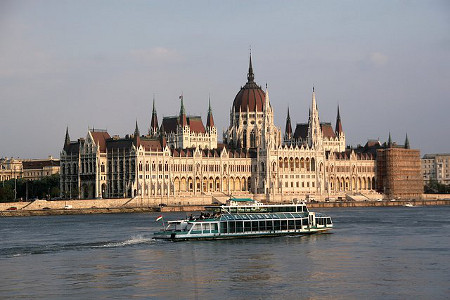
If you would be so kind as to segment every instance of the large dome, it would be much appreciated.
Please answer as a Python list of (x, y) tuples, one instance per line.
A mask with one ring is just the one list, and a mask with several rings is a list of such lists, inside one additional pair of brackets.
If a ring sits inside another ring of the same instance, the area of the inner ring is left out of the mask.
[(236, 96), (233, 103), (233, 110), (236, 112), (246, 112), (248, 108), (250, 112), (258, 111), (261, 112), (264, 110), (265, 100), (265, 93), (254, 81), (254, 75), (253, 73), (251, 57), (250, 58), (249, 68), (248, 77), (247, 75), (248, 80), (245, 86), (241, 88), (241, 89)]

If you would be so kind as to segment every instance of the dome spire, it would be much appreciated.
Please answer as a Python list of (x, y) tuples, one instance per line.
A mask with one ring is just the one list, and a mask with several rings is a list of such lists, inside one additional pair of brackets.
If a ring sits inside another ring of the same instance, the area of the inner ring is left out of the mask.
[(254, 75), (253, 70), (252, 63), (251, 48), (250, 50), (250, 54), (249, 65), (249, 69), (247, 79), (248, 77), (248, 82), (254, 82)]

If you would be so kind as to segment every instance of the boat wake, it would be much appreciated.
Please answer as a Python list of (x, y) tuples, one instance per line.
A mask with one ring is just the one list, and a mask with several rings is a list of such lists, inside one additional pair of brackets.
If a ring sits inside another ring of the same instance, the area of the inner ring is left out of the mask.
[(102, 245), (95, 246), (92, 248), (108, 248), (123, 247), (141, 244), (148, 244), (156, 242), (153, 238), (145, 237), (141, 235), (136, 235), (138, 236), (134, 236), (130, 239), (124, 241), (112, 242), (106, 243)]
[(6, 257), (17, 257), (30, 255), (54, 253), (68, 251), (80, 251), (92, 249), (111, 248), (130, 247), (138, 245), (147, 244), (152, 244), (157, 242), (152, 238), (141, 235), (137, 235), (123, 241), (105, 241), (85, 243), (64, 243), (41, 245), (27, 245), (15, 247), (4, 248), (0, 248), (0, 259)]

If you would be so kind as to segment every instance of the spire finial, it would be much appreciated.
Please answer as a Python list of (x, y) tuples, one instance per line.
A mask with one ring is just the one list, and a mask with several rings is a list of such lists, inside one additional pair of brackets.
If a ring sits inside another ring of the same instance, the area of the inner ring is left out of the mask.
[(135, 137), (139, 137), (140, 136), (140, 132), (139, 131), (137, 117), (136, 120), (135, 129), (134, 133)]
[(70, 139), (68, 129), (68, 125), (66, 128), (65, 140), (65, 144), (63, 145), (67, 146), (70, 145)]
[(341, 120), (340, 113), (339, 103), (337, 109), (337, 114), (335, 130), (336, 133), (339, 134), (343, 132)]
[(410, 145), (408, 137), (408, 135), (406, 132), (405, 145), (405, 149), (410, 149)]
[(392, 147), (392, 142), (391, 133), (389, 132), (388, 142), (388, 146), (389, 148)]
[(211, 106), (210, 95), (209, 97), (208, 111), (207, 118), (207, 122), (206, 127), (209, 128), (207, 127), (211, 128), (214, 127), (214, 122)]
[(248, 77), (247, 75), (248, 81), (249, 82), (254, 82), (254, 75), (252, 65), (252, 61), (251, 48), (250, 51), (249, 66)]

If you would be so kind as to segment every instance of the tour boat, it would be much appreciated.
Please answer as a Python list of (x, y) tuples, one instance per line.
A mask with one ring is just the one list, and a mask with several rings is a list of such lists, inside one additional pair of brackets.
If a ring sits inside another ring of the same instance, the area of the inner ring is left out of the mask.
[(154, 239), (163, 239), (176, 241), (183, 240), (209, 240), (243, 238), (270, 237), (288, 235), (299, 235), (319, 233), (329, 230), (334, 226), (330, 217), (320, 213), (310, 212), (304, 202), (288, 204), (263, 204), (252, 199), (241, 199), (233, 198), (228, 201), (227, 205), (217, 206), (205, 206), (207, 212), (195, 217), (191, 215), (189, 218), (183, 220), (169, 221), (165, 227), (160, 231), (154, 233)]

